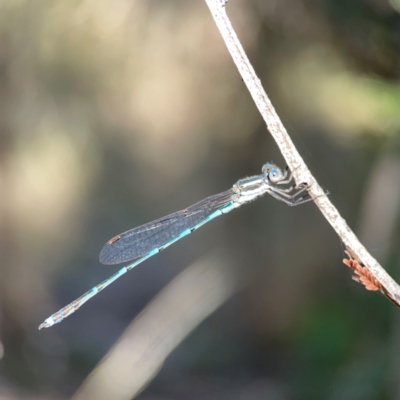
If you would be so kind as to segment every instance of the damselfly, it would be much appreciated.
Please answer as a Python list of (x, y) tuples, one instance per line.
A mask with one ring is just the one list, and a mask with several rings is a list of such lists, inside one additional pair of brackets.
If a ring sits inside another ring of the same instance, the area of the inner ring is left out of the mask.
[(274, 164), (266, 163), (262, 169), (262, 174), (242, 179), (235, 183), (231, 189), (216, 195), (207, 198), (187, 208), (120, 234), (109, 240), (100, 252), (100, 261), (104, 264), (117, 264), (134, 260), (134, 262), (122, 268), (116, 273), (81, 296), (48, 318), (40, 325), (38, 329), (47, 328), (60, 322), (78, 309), (86, 302), (117, 279), (136, 266), (180, 239), (196, 230), (209, 221), (259, 197), (267, 193), (290, 206), (295, 206), (313, 200), (307, 193), (303, 197), (298, 197), (310, 187), (306, 184), (284, 188), (279, 186), (289, 184), (292, 180), (292, 174), (287, 167), (284, 172)]

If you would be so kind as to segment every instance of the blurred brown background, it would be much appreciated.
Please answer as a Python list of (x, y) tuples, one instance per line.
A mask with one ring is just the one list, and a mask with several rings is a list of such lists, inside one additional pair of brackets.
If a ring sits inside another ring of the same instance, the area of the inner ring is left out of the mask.
[[(216, 220), (136, 268), (59, 325), (39, 332), (36, 327), (46, 318), (118, 269), (101, 265), (97, 256), (104, 243), (116, 234), (185, 207), (228, 188), (240, 178), (259, 173), (264, 162), (273, 160), (282, 167), (286, 165), (255, 107), (226, 50), (204, 1), (173, 0), (70, 0), (56, 1), (4, 0), (0, 2), (0, 274), (0, 338), (4, 354), (0, 364), (0, 399), (64, 399), (72, 395), (142, 309), (184, 269), (216, 251), (229, 256), (232, 273), (249, 277), (247, 284), (200, 324), (169, 356), (157, 376), (137, 398), (144, 400), (197, 399), (259, 400), (306, 399), (400, 399), (400, 311), (378, 294), (368, 292), (350, 279), (350, 271), (342, 264), (343, 250), (339, 239), (312, 203), (292, 209), (268, 196)], [(302, 156), (339, 211), (393, 278), (400, 280), (400, 238), (399, 231), (400, 189), (400, 0), (230, 0), (226, 9), (250, 59)]]

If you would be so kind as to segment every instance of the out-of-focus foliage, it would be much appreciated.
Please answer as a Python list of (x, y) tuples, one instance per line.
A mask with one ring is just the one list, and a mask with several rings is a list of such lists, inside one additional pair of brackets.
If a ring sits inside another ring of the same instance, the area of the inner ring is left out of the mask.
[[(272, 160), (285, 166), (228, 54), (204, 1), (96, 0), (4, 0), (0, 2), (0, 269), (1, 339), (2, 345), (0, 392), (3, 399), (65, 398), (75, 391), (143, 307), (181, 271), (219, 245), (230, 254), (241, 272), (255, 277), (250, 285), (207, 319), (171, 355), (155, 379), (138, 399), (330, 399), (396, 399), (399, 395), (399, 311), (380, 295), (368, 292), (350, 280), (350, 272), (341, 262), (344, 252), (338, 239), (312, 203), (292, 209), (267, 197), (215, 221), (145, 263), (106, 290), (61, 324), (39, 333), (36, 327), (49, 315), (115, 271), (97, 262), (98, 251), (110, 237), (224, 190), (244, 176), (259, 173), (263, 162)], [(399, 191), (400, 123), (400, 4), (398, 0), (230, 0), (226, 10), (262, 82), (305, 160), (352, 228), (368, 239), (368, 247), (393, 276), (400, 279)]]

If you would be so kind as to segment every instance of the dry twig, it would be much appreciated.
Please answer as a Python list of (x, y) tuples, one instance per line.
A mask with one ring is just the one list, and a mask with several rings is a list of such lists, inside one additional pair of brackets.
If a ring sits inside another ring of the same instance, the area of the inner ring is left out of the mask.
[(209, 8), (217, 26), (239, 72), (268, 128), (278, 145), (284, 158), (292, 171), (297, 184), (305, 182), (311, 185), (308, 190), (310, 195), (315, 198), (315, 203), (326, 219), (334, 229), (345, 245), (357, 258), (370, 273), (372, 278), (381, 284), (389, 298), (397, 304), (400, 304), (400, 287), (370, 254), (361, 243), (323, 191), (307, 167), (292, 141), (274, 108), (252, 66), (233, 28), (225, 10), (226, 0), (205, 0)]

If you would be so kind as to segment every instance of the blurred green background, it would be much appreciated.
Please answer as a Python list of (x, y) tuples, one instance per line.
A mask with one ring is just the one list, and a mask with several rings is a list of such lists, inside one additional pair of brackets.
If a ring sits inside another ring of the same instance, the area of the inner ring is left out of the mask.
[[(0, 2), (0, 274), (0, 335), (3, 357), (0, 361), (0, 399), (64, 399), (72, 395), (146, 304), (187, 267), (217, 248), (230, 255), (236, 269), (251, 277), (246, 287), (227, 301), (172, 352), (156, 377), (137, 398), (143, 400), (190, 399), (271, 400), (296, 399), (359, 400), (400, 399), (400, 312), (382, 296), (368, 291), (350, 279), (350, 270), (341, 263), (344, 255), (340, 241), (313, 203), (291, 209), (268, 196), (216, 220), (135, 269), (58, 326), (38, 332), (37, 326), (46, 318), (118, 269), (100, 264), (97, 256), (104, 243), (116, 234), (175, 211), (231, 187), (239, 178), (260, 173), (262, 164), (272, 160), (282, 167), (286, 166), (230, 58), (204, 1), (140, 0), (4, 0)], [(351, 228), (395, 279), (400, 280), (400, 89), (400, 0), (230, 0), (226, 8), (243, 46), (302, 156)]]

